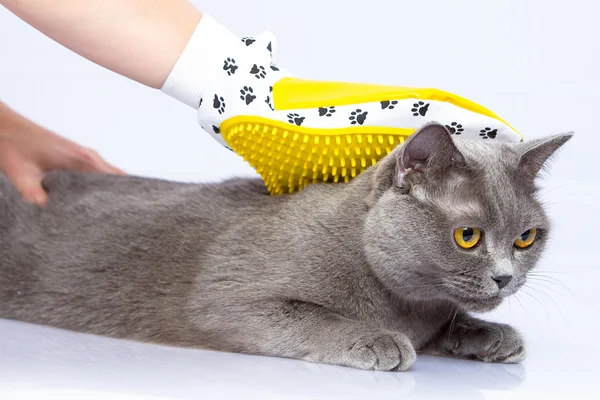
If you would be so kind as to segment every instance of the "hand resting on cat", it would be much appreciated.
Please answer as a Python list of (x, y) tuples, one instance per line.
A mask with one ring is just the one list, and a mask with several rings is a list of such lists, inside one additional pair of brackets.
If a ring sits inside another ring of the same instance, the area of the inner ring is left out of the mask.
[(0, 176), (0, 317), (132, 340), (283, 357), (376, 370), (407, 370), (415, 360), (417, 352), (494, 362), (518, 362), (526, 356), (522, 336), (512, 327), (475, 318), (469, 313), (492, 310), (521, 287), (543, 251), (550, 224), (537, 196), (534, 179), (548, 158), (572, 136), (565, 134), (518, 144), (466, 140), (452, 137), (442, 125), (430, 124), (423, 127), (404, 144), (348, 184), (314, 184), (293, 195), (269, 196), (259, 179), (237, 179), (214, 184), (184, 184), (151, 179), (55, 171), (43, 181), (50, 198), (44, 208), (24, 202), (8, 180)]

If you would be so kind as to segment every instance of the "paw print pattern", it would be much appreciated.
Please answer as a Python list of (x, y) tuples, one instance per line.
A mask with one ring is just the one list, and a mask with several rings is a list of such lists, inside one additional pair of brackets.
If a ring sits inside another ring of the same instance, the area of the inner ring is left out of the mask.
[(449, 131), (451, 134), (460, 135), (461, 135), (464, 130), (463, 125), (456, 122), (451, 122), (451, 124), (449, 125), (445, 125), (445, 126)]
[(352, 125), (358, 124), (361, 125), (365, 122), (368, 113), (367, 111), (363, 111), (360, 109), (356, 109), (355, 111), (351, 112), (349, 119), (350, 120)]
[(280, 69), (274, 64), (270, 64), (270, 69), (273, 71), (280, 71)]
[(276, 111), (275, 110), (272, 103), (271, 97), (269, 94), (266, 98), (265, 102), (269, 107), (272, 111)]
[(388, 100), (385, 101), (382, 101), (380, 102), (382, 110), (383, 109), (393, 109), (395, 108), (394, 106), (399, 102), (395, 100), (390, 101)]
[(212, 125), (212, 128), (215, 134), (220, 134), (221, 132), (219, 127), (214, 125)]
[(288, 121), (288, 122), (296, 125), (301, 126), (304, 121), (305, 117), (303, 117), (296, 113), (289, 113), (288, 115), (287, 113)]
[(413, 112), (413, 116), (425, 116), (427, 112), (430, 105), (430, 103), (425, 103), (422, 101), (417, 101), (419, 102), (413, 104), (413, 109), (412, 107), (411, 112)]
[(240, 40), (247, 46), (249, 46), (256, 41), (254, 38), (250, 37), (244, 37)]
[(235, 59), (231, 58), (227, 58), (224, 62), (223, 70), (225, 70), (229, 76), (233, 75), (238, 68), (238, 67), (235, 63)]
[(213, 100), (213, 108), (217, 109), (218, 113), (221, 114), (225, 111), (225, 105), (224, 98), (219, 96), (216, 93)]
[(484, 129), (480, 130), (479, 136), (483, 137), (482, 138), (482, 139), (486, 139), (490, 138), (491, 139), (495, 139), (497, 135), (497, 129), (493, 129), (493, 130), (489, 127), (485, 127)]
[(322, 107), (318, 108), (318, 110), (319, 116), (323, 117), (323, 116), (327, 117), (331, 117), (333, 113), (335, 113), (336, 112), (335, 107), (331, 106), (332, 107)]
[(252, 87), (244, 86), (240, 91), (241, 94), (240, 97), (244, 102), (245, 100), (245, 104), (248, 105), (257, 98), (256, 97), (253, 93), (253, 91)]
[(266, 76), (266, 71), (264, 67), (263, 66), (259, 66), (256, 64), (254, 64), (250, 71), (250, 73), (254, 75), (257, 79), (265, 78)]

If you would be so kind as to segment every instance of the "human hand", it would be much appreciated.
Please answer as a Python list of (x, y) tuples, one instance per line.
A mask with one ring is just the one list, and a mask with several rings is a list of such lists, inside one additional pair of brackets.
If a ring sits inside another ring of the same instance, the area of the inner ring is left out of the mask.
[(112, 174), (125, 174), (121, 170), (109, 164), (104, 160), (93, 150), (81, 146), (29, 121), (0, 102), (0, 173), (4, 173), (20, 192), (25, 199), (43, 206), (47, 199), (47, 195), (41, 184), (43, 178), (46, 173), (55, 169), (68, 169), (85, 172), (94, 172)]

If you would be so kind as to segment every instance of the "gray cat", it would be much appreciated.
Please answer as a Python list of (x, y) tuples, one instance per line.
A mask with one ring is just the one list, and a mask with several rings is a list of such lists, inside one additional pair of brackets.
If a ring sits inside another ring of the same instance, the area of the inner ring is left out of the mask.
[(132, 340), (292, 358), (373, 370), (405, 370), (412, 365), (418, 352), (495, 362), (520, 362), (525, 356), (523, 338), (509, 325), (487, 322), (468, 315), (493, 309), (524, 284), (528, 271), (536, 264), (548, 236), (549, 222), (536, 194), (534, 179), (548, 158), (572, 136), (567, 134), (516, 144), (454, 139), (442, 125), (428, 124), (377, 164), (347, 184), (315, 184), (294, 195), (269, 196), (260, 180), (238, 179), (216, 184), (183, 184), (143, 178), (52, 172), (43, 180), (50, 199), (45, 209), (24, 202), (6, 178), (0, 177), (0, 317)]

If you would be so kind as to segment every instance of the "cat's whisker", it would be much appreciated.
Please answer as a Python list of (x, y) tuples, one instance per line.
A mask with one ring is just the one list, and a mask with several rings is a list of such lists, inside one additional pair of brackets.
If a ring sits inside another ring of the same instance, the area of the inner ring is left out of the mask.
[(522, 309), (525, 313), (527, 316), (527, 312), (525, 308), (520, 300), (518, 296), (518, 292), (514, 293), (513, 295), (519, 304)]
[[(550, 315), (547, 309), (547, 308), (542, 301), (541, 301), (536, 297), (532, 294), (524, 290), (523, 290), (520, 292), (532, 298), (537, 302), (544, 308), (547, 319), (550, 319)], [(525, 289), (525, 287), (522, 288)]]
[(459, 311), (458, 308), (457, 308), (454, 313), (454, 315), (451, 321), (450, 326), (448, 332), (448, 337), (450, 337), (452, 335), (456, 318)]
[(545, 270), (541, 270), (537, 269), (539, 270), (532, 271), (527, 274), (532, 274), (534, 275), (543, 273), (544, 274), (558, 274), (567, 275), (573, 277), (579, 278), (579, 276), (572, 274), (560, 271)]
[(572, 183), (567, 183), (562, 185), (546, 188), (540, 188), (539, 192), (538, 192), (541, 197), (545, 197), (548, 193), (551, 193), (557, 190), (565, 188), (571, 188), (574, 186), (580, 186), (583, 184), (578, 183), (570, 182)]
[(560, 315), (561, 315), (562, 320), (566, 322), (566, 320), (563, 313), (558, 304), (551, 296), (542, 290), (534, 288), (530, 286), (524, 285), (525, 288), (533, 290), (545, 296), (551, 300), (549, 301), (552, 301)]
[(564, 289), (570, 292), (570, 288), (565, 284), (561, 281), (557, 279), (551, 279), (550, 277), (538, 276), (528, 276), (527, 279), (531, 281), (535, 281), (539, 283), (542, 282), (554, 285)]
[[(546, 286), (542, 280), (542, 282), (538, 282), (538, 281), (533, 280), (526, 283), (529, 283), (533, 288), (533, 285), (537, 285), (537, 287), (541, 287), (552, 292), (554, 294), (559, 295), (563, 293), (564, 292), (559, 291), (556, 287)], [(563, 287), (558, 287), (561, 288)]]

